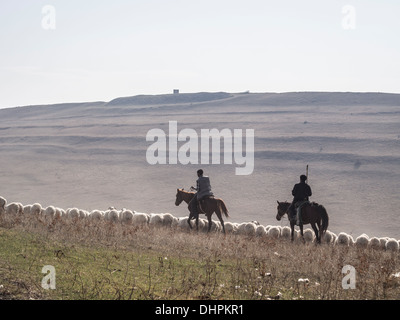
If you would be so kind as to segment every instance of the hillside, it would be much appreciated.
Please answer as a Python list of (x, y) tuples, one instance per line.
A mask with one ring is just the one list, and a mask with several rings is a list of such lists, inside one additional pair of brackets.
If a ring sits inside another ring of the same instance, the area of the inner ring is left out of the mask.
[[(257, 220), (265, 225), (276, 224), (276, 200), (290, 200), (292, 188), (309, 163), (310, 169), (310, 184), (313, 189), (313, 200), (325, 205), (331, 218), (330, 229), (337, 233), (343, 231), (351, 234), (355, 237), (364, 232), (372, 236), (387, 236), (400, 238), (398, 209), (400, 204), (397, 193), (400, 176), (400, 98), (400, 94), (368, 93), (293, 92), (289, 93), (202, 93), (118, 98), (108, 102), (100, 102), (18, 107), (0, 110), (0, 173), (3, 181), (0, 195), (11, 201), (18, 201), (28, 205), (39, 201), (43, 206), (54, 205), (65, 208), (74, 206), (88, 210), (124, 207), (143, 212), (171, 212), (178, 216), (187, 216), (187, 207), (174, 205), (176, 188), (188, 188), (195, 183), (197, 169), (201, 166), (210, 177), (214, 193), (226, 202), (233, 222)], [(177, 121), (179, 131), (188, 127), (200, 134), (201, 129), (254, 129), (255, 160), (253, 173), (248, 176), (235, 176), (236, 163), (228, 164), (150, 165), (146, 160), (146, 151), (152, 143), (145, 140), (149, 129), (158, 128), (168, 134), (168, 121)]]

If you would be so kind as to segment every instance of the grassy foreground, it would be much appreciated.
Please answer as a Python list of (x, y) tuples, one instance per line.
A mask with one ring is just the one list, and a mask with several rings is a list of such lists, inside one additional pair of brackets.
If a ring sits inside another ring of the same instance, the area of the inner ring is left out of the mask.
[[(91, 222), (86, 220), (70, 222), (60, 220), (49, 224), (39, 220), (26, 220), (22, 218), (15, 222), (0, 221), (0, 299), (224, 299), (400, 299), (400, 284), (394, 274), (400, 271), (399, 254), (377, 250), (338, 246), (291, 243), (286, 240), (239, 236), (216, 233), (207, 234), (182, 231), (170, 228), (138, 228), (105, 222)], [(55, 267), (56, 290), (44, 290), (41, 285), (44, 275), (41, 270), (47, 264)], [(356, 289), (342, 289), (343, 274), (341, 269), (346, 265), (352, 265), (356, 271)]]

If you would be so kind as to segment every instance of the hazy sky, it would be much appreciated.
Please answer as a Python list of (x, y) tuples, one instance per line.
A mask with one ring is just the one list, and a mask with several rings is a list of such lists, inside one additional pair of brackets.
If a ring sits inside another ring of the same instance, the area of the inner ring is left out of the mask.
[[(117, 97), (141, 94), (171, 93), (175, 87), (184, 92), (215, 91), (239, 92), (248, 90), (256, 92), (319, 91), (375, 91), (400, 93), (400, 1), (396, 0), (323, 0), (276, 0), (211, 0), (46, 0), (0, 0), (0, 107), (66, 102), (107, 101)], [(52, 6), (56, 13), (46, 10), (46, 5)], [(353, 10), (342, 11), (350, 5)]]

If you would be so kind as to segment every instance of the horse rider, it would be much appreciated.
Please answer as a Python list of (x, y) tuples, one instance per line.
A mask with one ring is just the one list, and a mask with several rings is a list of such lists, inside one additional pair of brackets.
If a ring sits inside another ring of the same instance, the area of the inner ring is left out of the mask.
[(197, 191), (195, 195), (189, 203), (188, 208), (189, 206), (189, 211), (193, 213), (196, 218), (199, 214), (198, 209), (198, 202), (207, 197), (213, 196), (213, 191), (212, 193), (211, 187), (210, 180), (208, 176), (203, 176), (204, 173), (202, 169), (198, 169), (197, 174), (198, 178), (196, 182), (196, 188), (192, 186), (191, 189)]
[(292, 191), (292, 195), (294, 196), (293, 200), (288, 210), (289, 214), (289, 220), (296, 220), (296, 204), (301, 202), (308, 201), (310, 196), (312, 195), (312, 192), (310, 186), (306, 183), (307, 177), (306, 175), (301, 175), (300, 178), (300, 183), (295, 184), (295, 185)]

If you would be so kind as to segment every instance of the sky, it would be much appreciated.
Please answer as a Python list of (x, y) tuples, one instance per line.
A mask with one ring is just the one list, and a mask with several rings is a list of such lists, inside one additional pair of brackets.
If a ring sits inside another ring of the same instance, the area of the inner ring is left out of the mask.
[(400, 93), (400, 0), (301, 0), (241, 0), (79, 0), (0, 0), (0, 108), (28, 105), (73, 102), (106, 101), (125, 96), (172, 93), (175, 88), (183, 92), (244, 92), (339, 91)]

